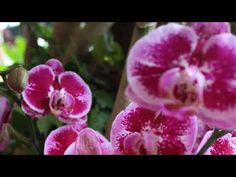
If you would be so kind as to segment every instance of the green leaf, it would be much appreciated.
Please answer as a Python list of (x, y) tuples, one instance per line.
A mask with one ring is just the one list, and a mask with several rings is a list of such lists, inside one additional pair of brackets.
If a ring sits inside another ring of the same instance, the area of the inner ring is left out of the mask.
[(24, 37), (20, 36), (16, 36), (15, 40), (15, 44), (13, 45), (9, 45), (8, 43), (4, 43), (2, 46), (4, 51), (13, 62), (14, 60), (14, 64), (15, 63), (23, 64), (24, 62), (24, 58), (26, 47), (26, 41)]
[(7, 66), (0, 65), (0, 71), (5, 71), (9, 68)]
[(12, 127), (20, 133), (27, 137), (31, 137), (28, 135), (30, 135), (31, 131), (30, 123), (30, 119), (26, 117), (23, 111), (18, 107), (14, 108), (14, 109), (12, 113), (11, 122)]
[(95, 98), (97, 104), (102, 108), (107, 108), (112, 109), (114, 102), (114, 96), (110, 93), (104, 90), (95, 90), (97, 91), (93, 91), (93, 95)]
[(102, 133), (103, 135), (105, 132), (105, 131), (107, 123), (110, 113), (111, 112), (101, 110), (98, 106), (94, 106), (96, 107), (90, 111), (88, 118), (88, 126)]
[(43, 133), (47, 134), (52, 127), (56, 127), (56, 128), (62, 125), (63, 124), (54, 117), (55, 116), (49, 115), (47, 116), (46, 116), (37, 120), (37, 127), (40, 133), (43, 134)]

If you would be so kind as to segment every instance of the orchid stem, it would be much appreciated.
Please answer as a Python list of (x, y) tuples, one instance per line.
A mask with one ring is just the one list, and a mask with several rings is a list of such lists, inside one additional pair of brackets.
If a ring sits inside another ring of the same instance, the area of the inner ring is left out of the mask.
[(212, 144), (219, 138), (230, 132), (231, 131), (225, 130), (220, 130), (216, 128), (215, 128), (211, 136), (205, 144), (200, 150), (197, 154), (198, 155), (204, 155), (205, 153)]
[(10, 66), (9, 66), (7, 70), (6, 71), (2, 71), (1, 70), (0, 75), (6, 75), (16, 68), (21, 67), (19, 66), (23, 66), (20, 64), (15, 64)]
[(32, 135), (33, 133), (32, 137), (33, 135), (32, 139), (33, 137), (33, 143), (36, 150), (39, 155), (40, 153), (39, 143), (36, 135), (36, 131), (33, 119), (30, 117), (29, 117), (31, 124)]
[(30, 140), (30, 139), (27, 138), (21, 134), (16, 130), (9, 124), (7, 125), (8, 127), (8, 129), (10, 133), (11, 134), (16, 137), (16, 138), (20, 140), (27, 145), (31, 145), (32, 144)]

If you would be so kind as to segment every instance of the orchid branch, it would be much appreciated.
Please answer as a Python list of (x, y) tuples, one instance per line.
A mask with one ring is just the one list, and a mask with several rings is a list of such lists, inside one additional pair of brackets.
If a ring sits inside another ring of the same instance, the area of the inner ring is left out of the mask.
[(200, 150), (197, 154), (198, 155), (203, 155), (212, 144), (219, 138), (223, 136), (228, 133), (230, 133), (230, 131), (224, 130), (220, 130), (216, 128), (215, 128), (211, 136), (205, 144)]

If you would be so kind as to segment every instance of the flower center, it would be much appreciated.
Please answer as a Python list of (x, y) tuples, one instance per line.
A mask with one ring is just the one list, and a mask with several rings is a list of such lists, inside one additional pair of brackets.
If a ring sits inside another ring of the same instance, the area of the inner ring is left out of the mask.
[(187, 68), (177, 68), (171, 69), (164, 73), (160, 80), (160, 84), (159, 86), (163, 96), (169, 99), (175, 100), (180, 105), (189, 106), (195, 104), (197, 104), (202, 98), (202, 93), (205, 79), (203, 75), (200, 71), (198, 71), (196, 67), (189, 67)]
[(67, 93), (64, 89), (59, 90), (61, 91), (56, 90), (52, 92), (50, 99), (50, 101), (49, 105), (52, 112), (55, 116), (64, 117), (68, 116), (73, 110), (73, 109), (75, 102), (74, 98), (71, 94)]
[(143, 154), (154, 155), (158, 153), (158, 142), (161, 142), (161, 137), (158, 136), (152, 131), (143, 130), (143, 131), (139, 133), (137, 132), (132, 133), (126, 137), (125, 137), (124, 141), (124, 145), (125, 153), (128, 154), (134, 154), (138, 155)]

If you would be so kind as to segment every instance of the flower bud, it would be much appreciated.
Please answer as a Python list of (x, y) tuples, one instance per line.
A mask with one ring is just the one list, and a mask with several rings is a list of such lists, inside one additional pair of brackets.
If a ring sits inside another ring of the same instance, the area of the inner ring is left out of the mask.
[(21, 67), (19, 67), (11, 71), (8, 75), (8, 77), (7, 82), (9, 87), (14, 91), (18, 93), (20, 93), (25, 89), (28, 79), (28, 72), (25, 68)]

